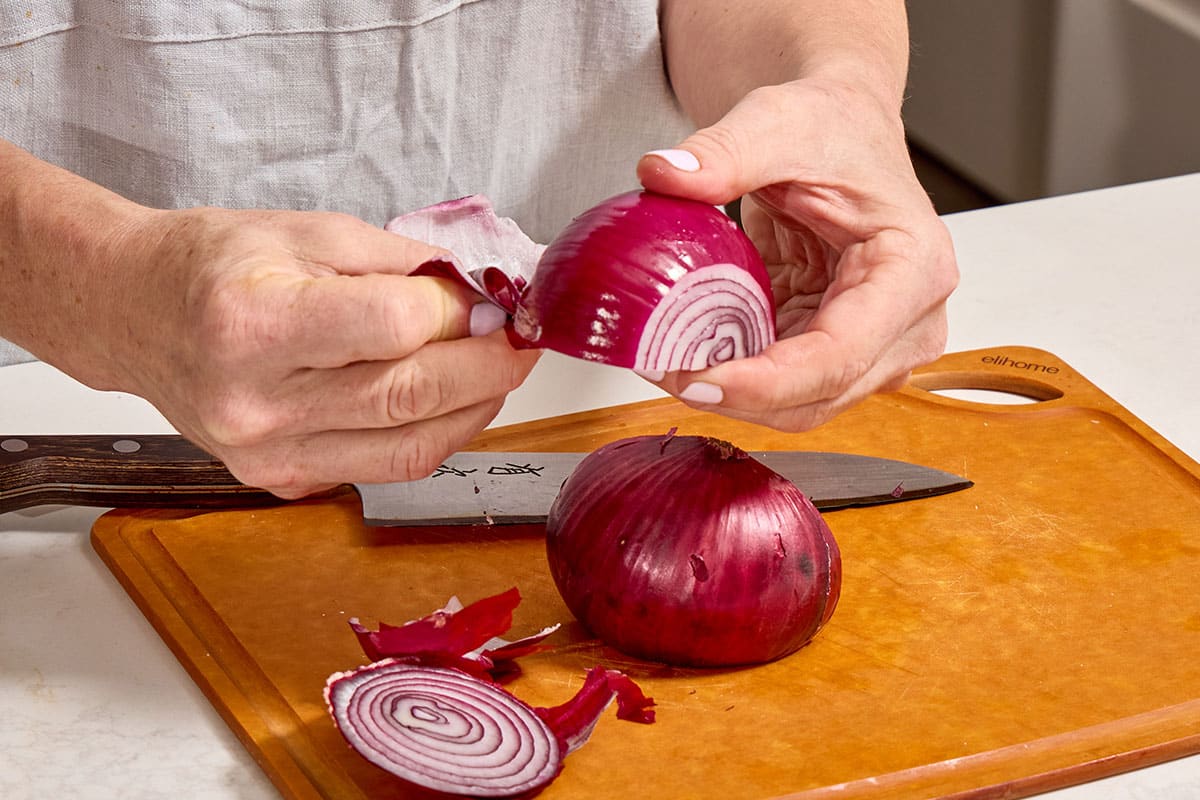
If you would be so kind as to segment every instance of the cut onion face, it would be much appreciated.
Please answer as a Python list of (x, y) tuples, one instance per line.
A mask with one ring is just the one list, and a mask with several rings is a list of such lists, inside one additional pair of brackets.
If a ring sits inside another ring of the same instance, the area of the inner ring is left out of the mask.
[(586, 360), (650, 372), (702, 369), (728, 360), (755, 355), (775, 340), (775, 315), (769, 276), (755, 246), (729, 217), (708, 204), (637, 190), (610, 198), (577, 217), (546, 248), (529, 240), (512, 220), (497, 217), (486, 198), (474, 196), (439, 204), (394, 219), (385, 227), (390, 231), (446, 248), (452, 255), (424, 266), (420, 272), (453, 276), (511, 314), (507, 335), (515, 347), (548, 349)]
[(794, 484), (732, 445), (709, 437), (665, 435), (628, 438), (603, 446), (584, 459), (564, 483), (548, 514), (547, 549), (552, 578), (570, 611), (600, 640), (631, 655), (676, 665), (703, 667), (746, 665), (774, 660), (801, 648), (830, 620), (841, 590), (841, 559), (833, 534), (818, 511)]
[(775, 340), (774, 309), (768, 275), (759, 253), (732, 220), (710, 205), (646, 192), (632, 192), (612, 198), (578, 217), (546, 248), (515, 314), (511, 337), (518, 346), (546, 348), (587, 360), (645, 371), (699, 370), (727, 360), (756, 354)]
[(353, 747), (370, 762), (412, 783), (438, 791), (484, 797), (505, 797), (532, 791), (550, 782), (560, 772), (564, 753), (558, 737), (533, 709), (494, 684), (482, 682), (458, 670), (382, 661), (362, 669), (333, 676), (327, 686), (326, 699), (337, 726)]

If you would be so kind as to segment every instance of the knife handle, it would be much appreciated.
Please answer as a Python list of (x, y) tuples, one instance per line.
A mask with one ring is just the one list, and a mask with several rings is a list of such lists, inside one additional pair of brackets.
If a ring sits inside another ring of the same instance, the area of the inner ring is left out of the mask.
[(103, 507), (202, 508), (226, 508), (279, 503), (279, 499), (266, 491), (241, 484), (221, 462), (179, 435), (94, 436), (11, 436), (0, 434), (0, 513), (46, 504), (59, 504)]

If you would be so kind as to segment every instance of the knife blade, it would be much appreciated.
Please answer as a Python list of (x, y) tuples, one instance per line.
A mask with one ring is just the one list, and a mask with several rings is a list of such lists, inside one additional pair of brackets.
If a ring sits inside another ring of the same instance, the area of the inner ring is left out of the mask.
[[(284, 503), (266, 491), (242, 484), (217, 459), (179, 435), (0, 436), (0, 513), (49, 504), (113, 507), (224, 509)], [(362, 500), (364, 521), (369, 525), (506, 524), (543, 522), (560, 485), (587, 453), (521, 452), (460, 452), (450, 457), (428, 478), (408, 482), (353, 485)], [(898, 460), (863, 455), (809, 451), (757, 451), (750, 454), (794, 482), (822, 510), (897, 502), (945, 494), (970, 487), (973, 482), (951, 473)]]

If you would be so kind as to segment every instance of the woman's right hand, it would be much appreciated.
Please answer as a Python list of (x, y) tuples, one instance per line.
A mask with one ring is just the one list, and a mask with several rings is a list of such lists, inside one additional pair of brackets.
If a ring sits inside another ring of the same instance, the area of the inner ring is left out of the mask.
[(0, 140), (0, 334), (92, 388), (129, 392), (148, 399), (181, 433), (221, 459), (240, 480), (291, 499), (346, 482), (381, 482), (421, 478), (488, 424), (537, 361), (537, 351), (514, 351), (500, 330), (505, 315), (463, 287), (445, 280), (409, 274), (444, 251), (336, 213), (286, 211), (237, 211), (208, 208), (167, 211), (147, 209)]
[(105, 289), (109, 313), (94, 359), (107, 359), (113, 385), (146, 398), (183, 434), (219, 457), (240, 480), (290, 499), (345, 482), (382, 482), (423, 478), (488, 424), (536, 362), (537, 352), (512, 350), (499, 328), (504, 315), (461, 286), (439, 278), (408, 275), (443, 251), (336, 213), (195, 209), (143, 214), (120, 234), (128, 268), (111, 270), (115, 283)]

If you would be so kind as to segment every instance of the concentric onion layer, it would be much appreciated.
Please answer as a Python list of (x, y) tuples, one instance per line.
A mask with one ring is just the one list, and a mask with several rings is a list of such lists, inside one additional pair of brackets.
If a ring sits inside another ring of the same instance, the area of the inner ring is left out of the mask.
[(541, 787), (560, 772), (562, 755), (558, 740), (533, 709), (495, 685), (485, 683), (457, 670), (384, 661), (330, 678), (326, 691), (327, 703), (340, 730), (356, 751), (374, 764), (410, 782), (439, 791), (490, 797), (503, 797)]
[(643, 329), (634, 366), (638, 369), (663, 371), (698, 370), (726, 361), (758, 353), (774, 341), (774, 312), (769, 300), (758, 281), (743, 269), (731, 264), (716, 264), (684, 275), (653, 310)]

